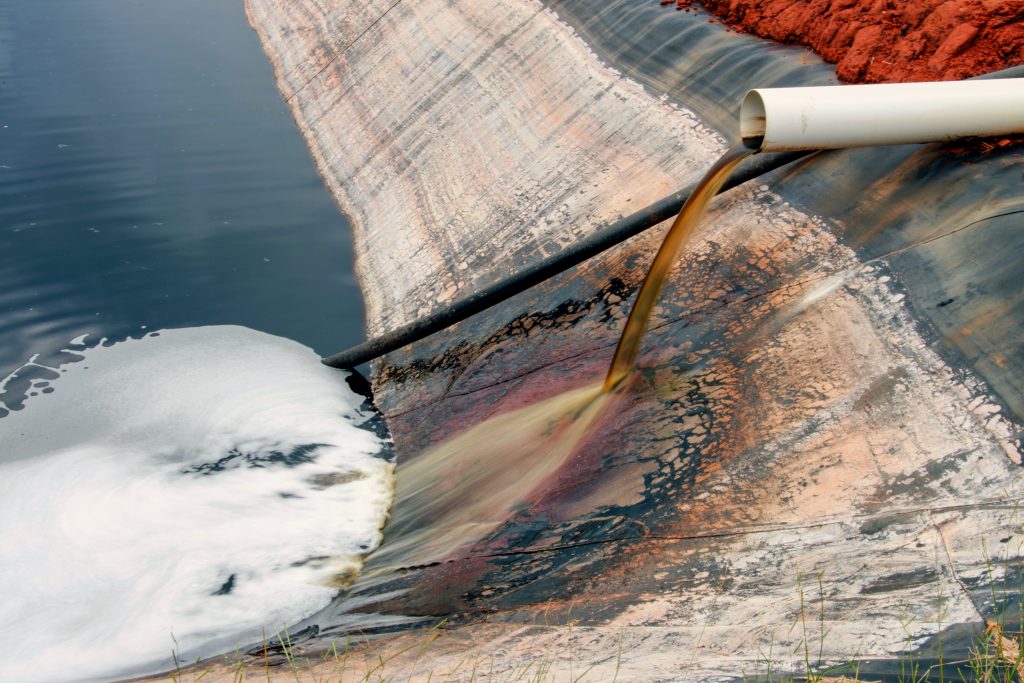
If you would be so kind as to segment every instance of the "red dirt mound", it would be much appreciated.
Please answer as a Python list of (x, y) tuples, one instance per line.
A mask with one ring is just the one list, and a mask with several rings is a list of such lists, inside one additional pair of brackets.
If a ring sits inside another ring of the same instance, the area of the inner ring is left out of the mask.
[[(779, 42), (810, 47), (824, 59), (836, 64), (839, 78), (848, 82), (892, 82), (960, 79), (1024, 63), (1024, 0), (702, 0), (701, 4), (731, 27)], [(662, 4), (675, 4), (681, 9), (689, 7), (696, 0), (662, 0)]]

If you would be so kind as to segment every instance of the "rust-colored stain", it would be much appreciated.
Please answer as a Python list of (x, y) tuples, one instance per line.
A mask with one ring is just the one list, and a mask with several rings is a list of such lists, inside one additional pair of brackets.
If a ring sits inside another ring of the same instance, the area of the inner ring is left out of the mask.
[[(895, 568), (931, 561), (932, 555), (894, 550), (892, 536), (850, 533), (851, 521), (911, 514), (913, 532), (933, 543), (933, 529), (921, 515), (993, 496), (984, 481), (993, 475), (1016, 491), (1021, 486), (999, 430), (988, 424), (988, 413), (971, 408), (972, 396), (985, 401), (980, 385), (964, 385), (921, 340), (887, 269), (861, 263), (818, 222), (785, 210), (768, 194), (755, 193), (722, 205), (675, 272), (639, 367), (602, 420), (542, 485), (524, 492), (517, 511), (474, 542), (456, 548), (434, 565), (405, 572), (374, 590), (407, 591), (386, 606), (406, 614), (447, 614), (457, 619), (533, 620), (541, 604), (547, 617), (601, 624), (650, 605), (651, 614), (692, 613), (682, 602), (713, 600), (772, 623), (793, 614), (791, 586), (749, 593), (756, 579), (739, 568), (758, 556), (757, 570), (784, 579), (828, 569), (832, 556), (888, 557)], [(399, 401), (391, 425), (400, 444), (430, 436), (440, 440), (474, 420), (484, 420), (602, 374), (628, 303), (628, 296), (612, 307), (573, 298), (574, 319), (536, 314), (527, 336), (520, 318), (485, 338), (487, 348), (501, 351), (444, 383), (441, 400), (424, 402), (420, 389), (436, 386), (437, 370), (421, 364), (415, 373), (393, 365), (383, 367), (376, 391)], [(841, 572), (848, 591), (865, 590), (876, 575), (861, 559)], [(592, 286), (579, 276), (549, 285), (569, 297)], [(549, 351), (577, 347), (585, 339), (590, 350), (539, 363)], [(622, 254), (613, 253), (591, 268), (614, 268)], [(628, 272), (624, 287), (636, 286), (640, 272)], [(569, 594), (579, 601), (571, 616), (564, 602)], [(402, 376), (401, 392), (392, 392), (391, 378)], [(690, 617), (664, 616), (670, 624)], [(866, 600), (862, 610), (881, 609)]]
[[(308, 621), (320, 629), (310, 649), (356, 635), (390, 636), (373, 647), (412, 652), (427, 632), (394, 634), (447, 621), (429, 661), (450, 669), (478, 652), (507, 668), (567, 644), (607, 679), (622, 666), (621, 680), (711, 680), (753, 670), (772, 646), (795, 671), (802, 604), (820, 607), (825, 657), (837, 662), (865, 656), (893, 666), (908, 636), (921, 649), (936, 635), (935, 595), (942, 594), (947, 651), (966, 655), (964, 635), (988, 617), (984, 591), (1013, 577), (985, 578), (985, 550), (1017, 543), (1024, 489), (1020, 468), (1023, 366), (1019, 270), (1004, 257), (1022, 249), (1019, 145), (966, 150), (939, 147), (823, 155), (721, 197), (672, 270), (635, 369), (579, 434), (572, 416), (584, 407), (555, 398), (602, 382), (630, 305), (665, 230), (656, 228), (470, 320), (373, 364), (374, 397), (395, 439), (400, 491), (382, 543), (350, 590)], [(693, 115), (608, 68), (553, 12), (526, 0), (486, 3), (419, 2), (390, 13), (391, 0), (247, 0), (247, 7), (325, 179), (353, 221), (372, 331), (399, 325), (668, 192), (707, 166), (725, 145)], [(925, 3), (920, 27), (946, 16), (972, 21), (971, 3)], [(787, 4), (795, 23), (833, 20), (809, 7), (843, 8), (818, 1)], [(1016, 31), (992, 21), (960, 53), (971, 56), (993, 31)], [(750, 61), (749, 38), (728, 35), (741, 58)], [(428, 670), (402, 654), (411, 681)], [(515, 418), (526, 415), (531, 433), (517, 441)], [(846, 27), (848, 48), (872, 34)], [(714, 88), (695, 78), (686, 86), (712, 98)], [(534, 410), (551, 405), (551, 430)], [(881, 5), (879, 16), (912, 10)], [(990, 19), (1010, 4), (988, 3)], [(858, 77), (873, 79), (871, 59)], [(881, 37), (870, 54), (884, 57)], [(764, 21), (782, 27), (782, 12)]]

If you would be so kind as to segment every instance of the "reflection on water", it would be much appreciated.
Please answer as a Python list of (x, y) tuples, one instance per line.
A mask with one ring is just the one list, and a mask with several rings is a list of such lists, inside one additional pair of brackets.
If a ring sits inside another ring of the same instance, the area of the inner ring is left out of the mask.
[(390, 498), (392, 470), (387, 445), (371, 427), (377, 416), (345, 384), (346, 373), (321, 366), (315, 353), (301, 344), (232, 325), (172, 330), (111, 345), (72, 344), (64, 357), (79, 359), (56, 368), (34, 365), (18, 373), (23, 381), (0, 381), (0, 404), (9, 404), (10, 394), (25, 394), (23, 407), (0, 418), (0, 638), (4, 642), (0, 681), (65, 681), (168, 668), (175, 643), (181, 660), (230, 651), (261, 639), (261, 628), (272, 634), (325, 606), (359, 568), (363, 555), (377, 545)]
[(0, 1), (0, 254), (0, 374), (5, 374), (33, 353), (55, 350), (80, 333), (117, 338), (161, 327), (233, 322), (299, 340), (325, 353), (362, 340), (362, 301), (352, 275), (348, 228), (319, 179), (306, 148), (274, 86), (273, 75), (239, 3), (193, 0), (165, 3), (124, 0), (37, 0), (22, 2)]

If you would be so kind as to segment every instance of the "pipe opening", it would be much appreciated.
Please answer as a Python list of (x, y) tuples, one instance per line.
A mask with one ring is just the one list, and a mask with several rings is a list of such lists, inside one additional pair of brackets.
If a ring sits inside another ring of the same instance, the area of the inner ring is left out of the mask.
[(740, 132), (743, 144), (749, 149), (760, 150), (764, 140), (766, 129), (766, 111), (764, 102), (757, 90), (751, 90), (745, 95), (740, 108)]

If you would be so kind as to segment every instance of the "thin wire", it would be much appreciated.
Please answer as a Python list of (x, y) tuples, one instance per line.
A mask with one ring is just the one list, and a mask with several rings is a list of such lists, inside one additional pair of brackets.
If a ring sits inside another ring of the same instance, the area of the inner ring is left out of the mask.
[(1024, 209), (1016, 209), (983, 217), (973, 221), (954, 229), (884, 253), (870, 258), (863, 261), (864, 264), (868, 264), (894, 256), (920, 247), (968, 229), (986, 221), (1008, 216), (1024, 213)]

